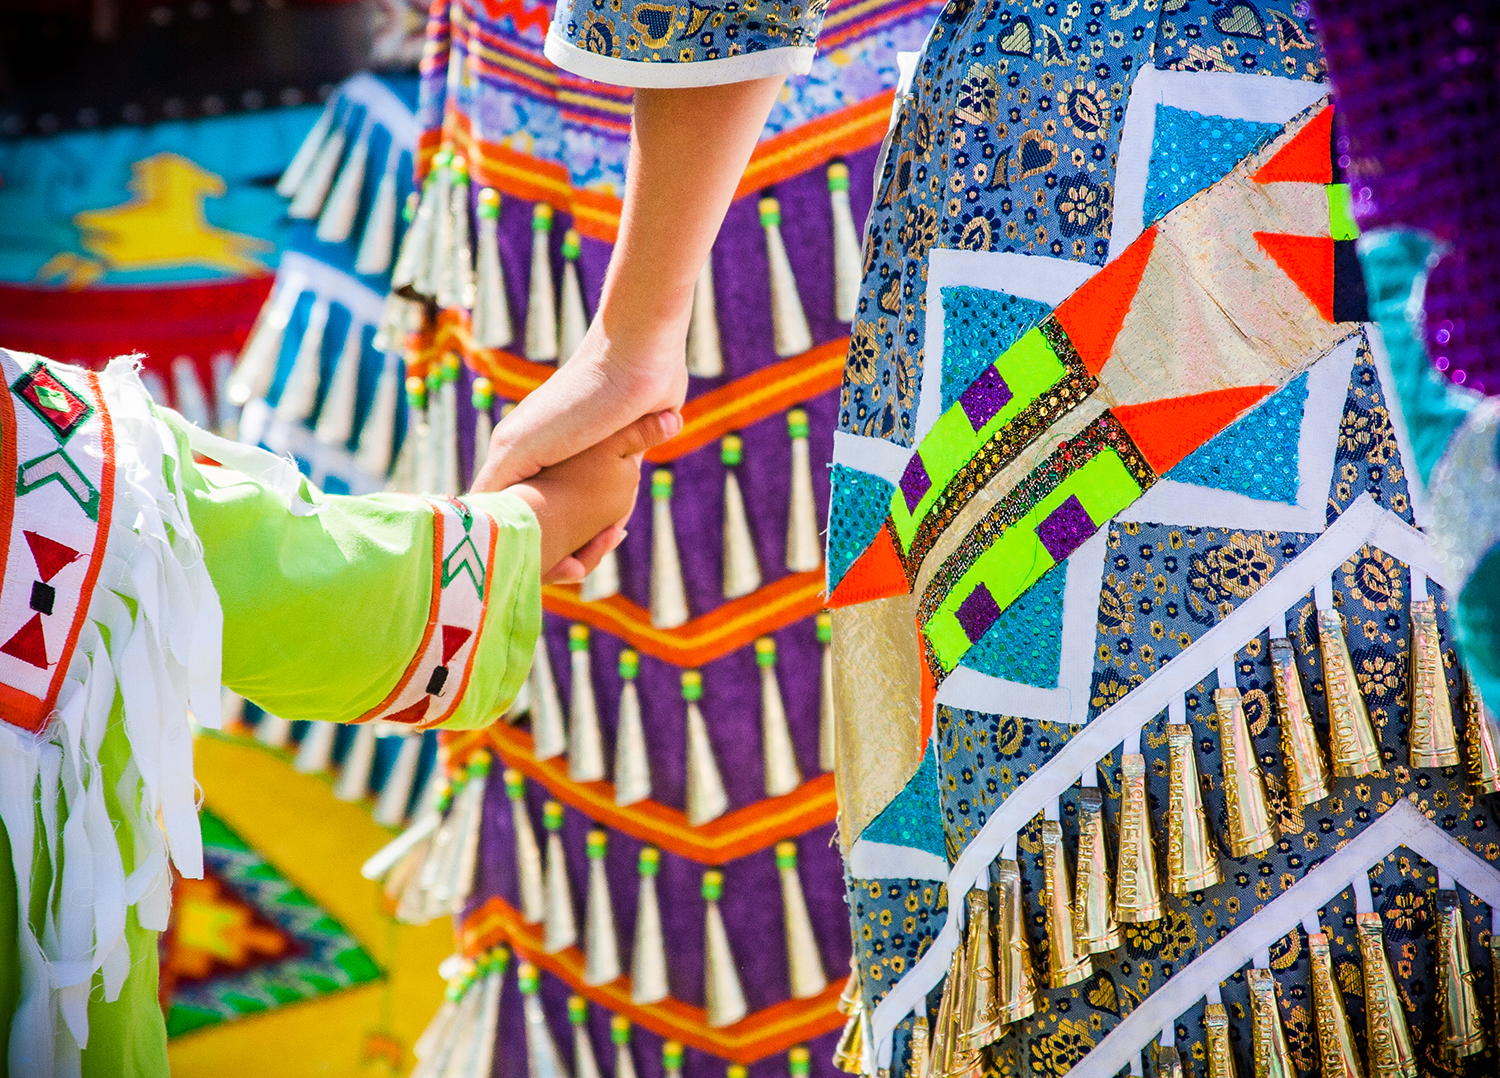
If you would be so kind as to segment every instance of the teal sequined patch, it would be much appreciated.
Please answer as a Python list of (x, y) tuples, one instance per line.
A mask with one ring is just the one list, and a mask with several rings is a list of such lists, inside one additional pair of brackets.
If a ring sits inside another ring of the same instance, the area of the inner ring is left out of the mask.
[(930, 741), (917, 770), (902, 790), (867, 826), (859, 837), (867, 840), (918, 849), (945, 858), (945, 841), (939, 798), (936, 763), (933, 748)]
[(1062, 603), (1066, 566), (1057, 566), (1044, 575), (1015, 602), (1005, 610), (980, 640), (965, 655), (960, 665), (989, 675), (1038, 687), (1051, 688), (1057, 685), (1061, 649)]
[(831, 594), (851, 566), (870, 544), (886, 519), (895, 487), (883, 478), (835, 463), (832, 467), (827, 563), (828, 589)]
[(1175, 481), (1241, 493), (1257, 499), (1296, 504), (1299, 485), (1299, 441), (1307, 393), (1306, 372), (1195, 451), (1165, 475)]
[(1041, 321), (1052, 310), (1047, 304), (997, 291), (966, 286), (954, 286), (941, 289), (944, 318), (944, 346), (942, 368), (942, 408), (945, 413), (983, 371), (1021, 336)]
[(1202, 114), (1158, 104), (1143, 209), (1143, 224), (1150, 225), (1161, 219), (1168, 212), (1225, 176), (1242, 160), (1281, 130), (1281, 125)]

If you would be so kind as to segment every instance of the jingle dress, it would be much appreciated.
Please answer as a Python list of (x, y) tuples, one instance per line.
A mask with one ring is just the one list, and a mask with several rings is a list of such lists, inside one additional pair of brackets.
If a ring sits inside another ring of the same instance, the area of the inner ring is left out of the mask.
[[(1397, 338), (1419, 260), (1365, 281), (1322, 50), (1306, 5), (951, 0), (903, 77), (879, 163), (835, 434), (827, 565), (834, 634), (840, 828), (862, 1010), (850, 1023), (856, 1070), (909, 1075), (1139, 1073), (1143, 1050), (1169, 1061), (1239, 1058), (1239, 1074), (1305, 1073), (1349, 1043), (1326, 985), (1372, 1044), (1371, 1073), (1414, 1073), (1417, 1053), (1445, 1053), (1459, 1069), (1491, 1067), (1475, 1007), (1495, 992), (1488, 929), (1500, 901), (1494, 761), (1494, 659), (1477, 630), (1471, 655), (1457, 653), (1455, 606), (1485, 547), (1458, 571), (1437, 545), (1403, 413), (1419, 398), (1409, 351), (1387, 362), (1368, 309)], [(582, 0), (559, 4), (546, 54), (573, 74), (629, 86), (682, 87), (807, 70), (823, 5)], [(929, 1072), (911, 1050), (915, 1028), (934, 1050)], [(1363, 997), (1337, 991), (1363, 977)]]

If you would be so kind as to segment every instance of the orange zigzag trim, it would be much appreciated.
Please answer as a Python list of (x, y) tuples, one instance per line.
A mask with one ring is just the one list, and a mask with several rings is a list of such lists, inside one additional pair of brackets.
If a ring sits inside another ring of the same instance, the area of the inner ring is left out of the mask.
[(787, 576), (700, 616), (675, 629), (660, 629), (651, 625), (650, 612), (621, 595), (591, 602), (581, 601), (577, 584), (543, 587), (543, 607), (550, 612), (625, 639), (635, 649), (683, 668), (698, 668), (765, 635), (820, 612), (824, 605), (824, 576), (821, 569)]
[[(652, 463), (664, 463), (680, 458), (715, 439), (840, 386), (848, 338), (839, 338), (777, 363), (688, 401), (682, 410), (683, 428), (677, 437), (646, 454)], [(419, 351), (425, 361), (432, 364), (451, 349), (459, 351), (472, 368), (489, 379), (497, 396), (518, 401), (542, 384), (556, 367), (533, 363), (504, 350), (479, 348), (474, 343), (464, 316), (456, 311), (442, 311), (432, 340)]]
[(683, 813), (650, 799), (623, 807), (616, 804), (613, 784), (606, 782), (577, 782), (568, 777), (566, 759), (560, 756), (544, 761), (535, 760), (531, 735), (522, 729), (499, 723), (483, 730), (446, 734), (444, 743), (450, 763), (460, 762), (479, 749), (491, 746), (504, 762), (545, 787), (553, 796), (601, 824), (703, 865), (722, 865), (834, 821), (837, 809), (832, 773), (817, 776), (785, 796), (767, 798), (694, 828)]
[(576, 946), (550, 955), (544, 951), (541, 925), (525, 925), (518, 912), (498, 897), (490, 899), (465, 921), (459, 935), (463, 952), (473, 955), (502, 942), (508, 942), (521, 958), (553, 973), (591, 1001), (659, 1035), (737, 1063), (748, 1065), (838, 1028), (845, 1020), (836, 1007), (844, 984), (837, 978), (820, 995), (806, 1000), (789, 999), (752, 1014), (726, 1029), (709, 1028), (704, 1010), (672, 998), (645, 1006), (632, 1002), (628, 976), (598, 987), (583, 982), (584, 956)]
[[(443, 144), (465, 153), (474, 181), (520, 199), (545, 202), (573, 214), (573, 228), (592, 238), (613, 243), (617, 236), (621, 201), (612, 195), (572, 188), (566, 169), (557, 163), (532, 157), (474, 136), (468, 117), (450, 108), (439, 131), (425, 131), (419, 139), (416, 170), (419, 182), (429, 169), (431, 158)], [(734, 197), (752, 196), (768, 187), (837, 158), (878, 144), (886, 132), (895, 91), (888, 91), (778, 135), (758, 144)]]

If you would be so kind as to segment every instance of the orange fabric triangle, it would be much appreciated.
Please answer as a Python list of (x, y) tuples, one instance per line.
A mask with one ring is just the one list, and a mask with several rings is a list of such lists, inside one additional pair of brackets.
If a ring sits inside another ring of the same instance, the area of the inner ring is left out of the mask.
[(1159, 477), (1200, 446), (1219, 433), (1235, 419), (1277, 388), (1271, 384), (1228, 388), (1205, 393), (1116, 407), (1111, 411)]
[(827, 606), (833, 608), (855, 605), (860, 603), (907, 594), (910, 588), (903, 565), (897, 551), (889, 527), (882, 527), (868, 548), (849, 568), (828, 599)]
[(1298, 134), (1252, 175), (1252, 179), (1260, 183), (1283, 182), (1304, 182), (1326, 184), (1334, 182), (1332, 161), (1333, 105), (1330, 104), (1312, 117)]
[(1156, 230), (1155, 225), (1145, 231), (1112, 262), (1107, 264), (1056, 308), (1054, 315), (1091, 374), (1097, 375), (1103, 368), (1142, 278), (1143, 272), (1153, 250)]
[(1334, 268), (1335, 249), (1333, 238), (1254, 232), (1254, 237), (1267, 254), (1298, 287), (1327, 321), (1333, 322)]

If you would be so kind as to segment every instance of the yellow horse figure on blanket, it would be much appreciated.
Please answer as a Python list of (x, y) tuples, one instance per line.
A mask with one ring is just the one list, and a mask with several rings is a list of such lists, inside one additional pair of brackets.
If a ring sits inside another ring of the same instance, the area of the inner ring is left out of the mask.
[(76, 213), (73, 218), (87, 256), (63, 251), (49, 260), (38, 273), (38, 280), (57, 281), (72, 289), (84, 289), (110, 270), (123, 271), (199, 266), (236, 276), (260, 275), (268, 268), (253, 255), (273, 250), (273, 245), (264, 240), (213, 226), (205, 219), (204, 199), (222, 197), (228, 189), (224, 179), (180, 155), (164, 152), (134, 162), (128, 188), (134, 197), (118, 206)]

